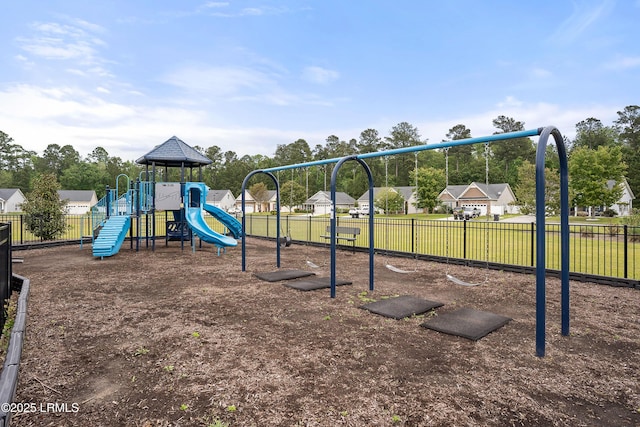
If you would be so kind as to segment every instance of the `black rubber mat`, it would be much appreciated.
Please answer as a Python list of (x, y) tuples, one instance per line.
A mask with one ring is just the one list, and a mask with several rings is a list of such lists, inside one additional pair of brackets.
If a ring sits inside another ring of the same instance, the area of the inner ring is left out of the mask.
[(489, 312), (481, 311), (468, 308), (463, 308), (455, 311), (436, 316), (421, 324), (423, 327), (448, 334), (462, 337), (476, 341), (480, 339), (503, 326), (511, 320), (511, 318)]
[[(312, 277), (310, 278), (304, 278), (300, 280), (292, 281), (284, 283), (285, 286), (299, 290), (304, 291), (309, 291), (327, 288), (330, 288), (331, 284), (331, 277)], [(336, 279), (336, 286), (350, 285), (353, 282), (345, 280)]]
[(382, 300), (360, 306), (360, 308), (364, 309), (376, 314), (396, 319), (400, 319), (424, 313), (432, 309), (445, 305), (439, 302), (426, 300), (421, 298), (406, 295)]
[(315, 273), (309, 271), (297, 270), (276, 270), (278, 271), (271, 272), (255, 273), (256, 277), (262, 280), (270, 282), (275, 282), (285, 280), (289, 280), (304, 277), (315, 275)]

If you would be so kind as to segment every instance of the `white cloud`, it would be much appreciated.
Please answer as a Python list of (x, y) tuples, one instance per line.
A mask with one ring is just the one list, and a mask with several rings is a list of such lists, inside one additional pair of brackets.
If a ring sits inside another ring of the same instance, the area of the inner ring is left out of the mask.
[(31, 24), (33, 35), (26, 37), (17, 37), (16, 41), (22, 50), (29, 54), (30, 58), (21, 54), (24, 63), (32, 62), (36, 59), (59, 61), (66, 61), (74, 65), (67, 69), (73, 74), (85, 76), (90, 75), (96, 75), (100, 77), (107, 77), (112, 75), (104, 66), (106, 62), (100, 55), (100, 50), (108, 45), (95, 34), (103, 33), (104, 29), (100, 26), (83, 20), (77, 20), (68, 19), (71, 23), (66, 24), (53, 22), (38, 22)]
[(314, 83), (319, 84), (327, 84), (332, 82), (338, 79), (340, 75), (337, 71), (332, 70), (316, 66), (309, 66), (304, 69), (302, 76), (304, 80)]
[[(247, 7), (237, 10), (226, 10), (223, 12), (214, 11), (209, 13), (210, 16), (225, 18), (233, 18), (249, 16), (264, 16), (279, 15), (287, 12), (289, 10), (285, 7), (272, 7), (264, 6), (262, 7)], [(223, 5), (228, 6), (229, 4)]]
[(251, 89), (254, 91), (263, 91), (267, 88), (276, 85), (276, 82), (268, 75), (260, 71), (244, 67), (237, 67), (185, 67), (174, 71), (161, 78), (162, 82), (179, 87), (190, 92), (197, 92), (215, 96), (228, 96), (237, 94), (247, 89)]
[(264, 11), (262, 9), (258, 8), (245, 8), (239, 13), (242, 15), (249, 15), (256, 16), (263, 15), (264, 13)]
[(229, 6), (229, 2), (221, 2), (209, 1), (200, 6), (201, 9), (216, 8), (225, 7)]
[(516, 98), (512, 96), (508, 96), (504, 99), (505, 100), (498, 103), (497, 106), (501, 108), (508, 108), (521, 107), (523, 103)]
[(531, 75), (535, 78), (542, 79), (546, 79), (552, 77), (552, 72), (546, 69), (540, 68), (541, 67), (536, 67), (531, 70)]
[(564, 44), (570, 44), (576, 40), (599, 20), (611, 10), (615, 3), (615, 0), (585, 1), (574, 2), (574, 8), (573, 12), (566, 20), (559, 24), (558, 29), (551, 36), (551, 40)]
[(18, 63), (20, 63), (24, 70), (25, 69), (31, 69), (34, 67), (35, 63), (25, 56), (20, 54), (19, 54), (14, 57)]
[[(286, 71), (280, 70), (273, 71), (269, 64), (260, 64), (265, 71), (260, 69), (240, 66), (217, 67), (213, 66), (198, 66), (184, 67), (173, 71), (160, 78), (162, 82), (179, 88), (189, 95), (198, 94), (200, 103), (208, 101), (218, 104), (226, 102), (235, 102), (256, 103), (281, 106), (302, 105), (319, 105), (328, 106), (333, 105), (334, 101), (313, 93), (303, 93), (290, 91), (281, 85), (284, 73), (286, 77)], [(332, 71), (320, 69), (313, 75), (317, 83), (324, 82), (332, 78)]]
[[(168, 103), (164, 104), (157, 99), (148, 105), (140, 104), (130, 105), (108, 102), (96, 95), (71, 87), (48, 88), (26, 85), (19, 85), (0, 92), (0, 115), (3, 119), (3, 130), (25, 149), (35, 151), (41, 154), (47, 145), (54, 143), (61, 145), (70, 144), (84, 156), (98, 146), (105, 148), (110, 155), (120, 157), (124, 160), (135, 160), (172, 136), (177, 135), (191, 145), (209, 146), (218, 145), (226, 151), (231, 149), (240, 155), (255, 154), (273, 155), (276, 145), (289, 143), (309, 132), (248, 126), (236, 127), (216, 118), (210, 111)], [(104, 92), (98, 88), (97, 93)]]
[(386, 118), (375, 123), (355, 123), (352, 128), (338, 128), (322, 116), (310, 123), (295, 123), (282, 127), (252, 126), (250, 118), (233, 123), (204, 106), (159, 99), (150, 99), (139, 93), (135, 103), (125, 104), (106, 100), (103, 96), (111, 91), (102, 85), (89, 92), (72, 87), (45, 87), (29, 85), (18, 85), (0, 91), (0, 115), (3, 119), (3, 130), (24, 148), (41, 153), (49, 143), (70, 144), (84, 156), (100, 145), (112, 155), (120, 157), (124, 160), (134, 160), (175, 134), (189, 144), (205, 147), (217, 145), (224, 151), (235, 151), (239, 156), (260, 154), (272, 157), (278, 144), (288, 144), (302, 137), (312, 146), (323, 142), (329, 134), (339, 135), (341, 139), (357, 138), (361, 131), (369, 127), (376, 128), (383, 135), (400, 121), (408, 120), (418, 127), (423, 137), (434, 143), (441, 141), (452, 126), (463, 124), (471, 129), (473, 136), (491, 135), (497, 130), (492, 127), (492, 120), (501, 114), (524, 122), (527, 129), (550, 125), (556, 125), (564, 136), (575, 137), (575, 124), (588, 117), (596, 117), (607, 124), (612, 122), (619, 107), (607, 105), (582, 105), (565, 108), (553, 103), (529, 102), (510, 96), (476, 114), (431, 121), (413, 122), (411, 118)]
[(640, 56), (633, 57), (629, 56), (627, 57), (622, 57), (605, 64), (605, 68), (613, 70), (622, 70), (640, 67)]
[(575, 138), (575, 124), (589, 117), (595, 117), (599, 119), (606, 125), (613, 122), (617, 117), (615, 112), (620, 108), (616, 106), (594, 104), (565, 107), (556, 104), (541, 102), (525, 102), (509, 96), (492, 108), (477, 114), (444, 120), (436, 121), (426, 121), (417, 125), (424, 137), (428, 138), (431, 143), (441, 142), (450, 129), (457, 124), (463, 124), (472, 131), (472, 136), (477, 137), (491, 135), (498, 130), (492, 126), (492, 121), (500, 115), (510, 117), (525, 123), (525, 129), (531, 129), (555, 125), (563, 135), (571, 139)]

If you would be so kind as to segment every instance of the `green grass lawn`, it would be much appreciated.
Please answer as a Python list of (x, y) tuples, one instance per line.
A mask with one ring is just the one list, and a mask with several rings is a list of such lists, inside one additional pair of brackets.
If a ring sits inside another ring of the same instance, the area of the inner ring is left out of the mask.
[[(381, 253), (387, 250), (500, 263), (529, 266), (535, 265), (535, 235), (530, 224), (486, 221), (479, 219), (465, 223), (461, 221), (435, 220), (444, 216), (410, 215), (391, 216), (375, 215), (374, 246)], [(619, 225), (596, 224), (584, 221), (577, 221), (570, 226), (570, 269), (575, 272), (620, 277), (624, 276), (624, 244)], [(294, 240), (327, 243), (326, 239), (319, 237), (325, 234), (326, 228), (330, 224), (328, 216), (321, 217), (293, 216), (283, 217), (281, 235), (288, 234)], [(546, 267), (559, 270), (561, 261), (559, 224), (547, 223), (546, 254)], [(275, 217), (257, 217), (247, 216), (248, 234), (275, 237), (277, 228)], [(355, 219), (348, 216), (338, 216), (338, 225), (361, 228), (361, 234), (357, 237), (356, 246), (368, 248), (368, 218)], [(631, 278), (640, 278), (640, 242), (630, 242), (627, 246), (629, 263), (627, 275)]]
[[(487, 221), (482, 217), (466, 222), (443, 219), (451, 216), (440, 214), (414, 214), (410, 215), (375, 215), (374, 246), (378, 252), (393, 251), (528, 266), (534, 265), (535, 245), (535, 234), (531, 224)], [(625, 244), (621, 219), (600, 217), (570, 217), (570, 271), (616, 277), (624, 277)], [(289, 235), (294, 241), (308, 241), (325, 244), (329, 241), (322, 237), (330, 223), (330, 216), (309, 216), (305, 214), (282, 214), (280, 236)], [(558, 217), (547, 217), (546, 260), (547, 269), (560, 269), (560, 230)], [(248, 235), (276, 237), (277, 232), (276, 215), (264, 213), (247, 215), (246, 226)], [(78, 216), (69, 215), (67, 219), (68, 227), (61, 239), (76, 239), (91, 235), (91, 219), (88, 215)], [(365, 248), (369, 246), (368, 217), (353, 219), (347, 214), (338, 214), (338, 226), (359, 227), (361, 232), (356, 241), (356, 246)], [(635, 242), (630, 239), (626, 246), (627, 266), (627, 278), (640, 278), (640, 241)], [(13, 222), (13, 244), (40, 240), (27, 230), (19, 231), (20, 221), (19, 215), (1, 215), (0, 222)], [(155, 235), (164, 237), (166, 230), (166, 216), (160, 212), (156, 217)], [(140, 222), (140, 236), (152, 235), (151, 216), (147, 228), (144, 216)], [(221, 233), (225, 231), (223, 225), (212, 217), (207, 216), (207, 222), (212, 229)], [(640, 235), (640, 229), (628, 228), (628, 234)], [(133, 234), (137, 235), (137, 223), (132, 221)]]

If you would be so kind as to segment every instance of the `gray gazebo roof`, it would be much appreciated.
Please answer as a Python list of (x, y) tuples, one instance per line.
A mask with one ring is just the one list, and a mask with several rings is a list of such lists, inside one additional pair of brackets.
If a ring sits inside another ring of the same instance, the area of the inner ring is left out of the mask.
[(138, 164), (174, 167), (196, 167), (211, 164), (211, 160), (197, 151), (175, 136), (173, 136), (162, 144), (157, 146), (148, 153), (136, 160)]

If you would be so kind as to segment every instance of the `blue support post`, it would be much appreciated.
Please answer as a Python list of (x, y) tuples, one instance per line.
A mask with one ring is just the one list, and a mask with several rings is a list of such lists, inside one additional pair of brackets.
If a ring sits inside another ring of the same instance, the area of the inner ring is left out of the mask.
[(545, 233), (546, 229), (545, 206), (545, 158), (547, 142), (550, 135), (553, 135), (558, 151), (560, 163), (560, 173), (561, 259), (561, 325), (562, 335), (569, 335), (569, 229), (568, 216), (569, 212), (568, 201), (568, 167), (566, 151), (560, 132), (554, 127), (551, 126), (540, 130), (540, 137), (538, 143), (536, 157), (536, 267), (536, 355), (543, 358), (545, 354), (546, 332), (546, 248)]
[(341, 159), (336, 165), (332, 173), (331, 180), (331, 192), (332, 206), (330, 215), (331, 257), (331, 298), (336, 298), (336, 238), (335, 240), (337, 226), (336, 213), (336, 187), (337, 175), (340, 168), (346, 161), (354, 160), (361, 164), (367, 173), (369, 188), (369, 281), (369, 290), (374, 291), (374, 224), (373, 183), (373, 179), (371, 171), (366, 162), (354, 155), (355, 156), (347, 156)]

